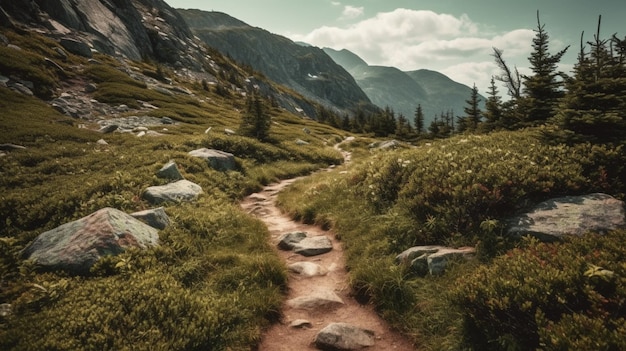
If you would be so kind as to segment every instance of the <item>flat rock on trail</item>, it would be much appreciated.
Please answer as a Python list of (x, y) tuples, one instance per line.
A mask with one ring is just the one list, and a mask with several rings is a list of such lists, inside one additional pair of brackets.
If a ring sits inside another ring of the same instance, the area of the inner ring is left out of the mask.
[[(249, 196), (240, 204), (244, 210), (265, 222), (270, 232), (273, 246), (287, 265), (298, 262), (312, 262), (321, 266), (326, 274), (311, 276), (289, 272), (288, 291), (282, 307), (282, 320), (269, 328), (264, 334), (258, 350), (263, 351), (317, 350), (313, 342), (317, 333), (331, 323), (347, 323), (374, 332), (375, 344), (366, 350), (415, 350), (412, 344), (403, 336), (389, 327), (387, 323), (378, 316), (371, 305), (360, 305), (351, 295), (342, 246), (331, 231), (324, 231), (319, 227), (296, 222), (283, 213), (275, 204), (277, 194), (299, 178), (295, 178), (269, 185), (262, 191)], [(280, 236), (288, 232), (305, 231), (310, 236), (324, 235), (331, 239), (334, 248), (329, 252), (318, 256), (306, 257), (290, 251), (278, 250), (277, 245)], [(314, 309), (294, 308), (288, 301), (306, 296), (333, 293), (341, 298), (344, 304), (335, 304)]]

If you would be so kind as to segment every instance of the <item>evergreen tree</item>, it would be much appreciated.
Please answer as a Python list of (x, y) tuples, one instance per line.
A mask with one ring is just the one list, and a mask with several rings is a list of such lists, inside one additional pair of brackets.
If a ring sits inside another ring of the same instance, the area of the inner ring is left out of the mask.
[(415, 130), (418, 136), (424, 133), (425, 129), (425, 123), (423, 111), (421, 105), (422, 104), (418, 104), (417, 109), (416, 107), (414, 118), (414, 122)]
[[(471, 93), (470, 98), (464, 102), (466, 102), (466, 106), (464, 109), (465, 116), (458, 120), (459, 124), (457, 127), (457, 131), (461, 132), (466, 131), (472, 132), (476, 131), (481, 120), (482, 112), (479, 107), (480, 100), (478, 90), (474, 83)], [(463, 122), (464, 126), (459, 126)]]
[(614, 36), (609, 40), (600, 38), (601, 16), (598, 21), (598, 28), (593, 42), (587, 42), (591, 47), (590, 52), (586, 53), (581, 34), (581, 47), (577, 62), (574, 68), (574, 77), (567, 81), (567, 91), (555, 120), (561, 128), (575, 132), (582, 139), (601, 142), (623, 140), (626, 130), (626, 65), (624, 61), (623, 42)]
[(239, 133), (245, 136), (252, 137), (265, 142), (269, 137), (269, 133), (271, 125), (271, 119), (264, 101), (257, 93), (252, 93), (246, 100), (246, 106), (239, 129)]
[(554, 55), (549, 54), (549, 36), (545, 29), (545, 25), (540, 22), (539, 15), (537, 11), (537, 26), (535, 38), (533, 40), (533, 51), (528, 59), (534, 74), (531, 76), (524, 76), (524, 91), (526, 99), (524, 125), (535, 125), (543, 123), (553, 116), (554, 111), (558, 104), (564, 93), (562, 89), (564, 83), (559, 78), (565, 75), (561, 72), (557, 72), (557, 66), (563, 55), (567, 52), (568, 46)]
[(406, 118), (402, 113), (400, 113), (397, 118), (396, 123), (395, 135), (399, 138), (403, 139), (407, 137), (410, 131), (410, 126), (407, 119)]
[(485, 118), (484, 122), (481, 125), (480, 130), (484, 132), (488, 132), (501, 129), (504, 127), (503, 122), (503, 114), (501, 97), (498, 94), (498, 90), (496, 86), (494, 77), (492, 77), (490, 83), (488, 94), (489, 95), (485, 104), (485, 111), (483, 115)]

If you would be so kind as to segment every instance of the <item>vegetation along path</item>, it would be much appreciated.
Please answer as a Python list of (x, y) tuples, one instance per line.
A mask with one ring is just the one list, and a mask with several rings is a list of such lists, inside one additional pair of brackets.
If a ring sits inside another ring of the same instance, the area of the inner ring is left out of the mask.
[[(277, 351), (284, 350), (316, 350), (316, 345), (314, 341), (321, 330), (332, 323), (346, 323), (373, 332), (373, 343), (368, 350), (413, 350), (411, 343), (399, 333), (393, 330), (377, 315), (372, 306), (359, 304), (352, 296), (341, 243), (335, 237), (331, 231), (326, 231), (318, 226), (304, 224), (291, 219), (276, 206), (276, 198), (278, 193), (299, 178), (293, 178), (269, 185), (260, 192), (252, 194), (242, 202), (243, 209), (265, 222), (270, 232), (273, 246), (276, 247), (281, 237), (287, 233), (305, 232), (312, 237), (327, 236), (332, 244), (332, 250), (326, 253), (308, 257), (291, 251), (279, 250), (279, 254), (290, 269), (287, 295), (281, 311), (282, 319), (279, 323), (275, 324), (264, 334), (259, 350)], [(342, 302), (328, 303), (323, 302), (333, 298), (328, 296), (339, 297)], [(311, 296), (318, 296), (323, 301), (311, 302), (306, 299)], [(319, 265), (317, 270), (309, 271), (309, 262)], [(294, 271), (293, 267), (301, 267), (302, 271), (298, 273)]]

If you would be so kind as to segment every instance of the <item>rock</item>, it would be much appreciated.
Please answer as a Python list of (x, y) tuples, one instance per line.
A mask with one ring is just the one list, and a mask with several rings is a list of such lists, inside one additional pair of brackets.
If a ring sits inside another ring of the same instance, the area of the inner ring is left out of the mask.
[(475, 253), (475, 249), (470, 247), (465, 247), (456, 249), (442, 246), (418, 246), (407, 249), (396, 257), (395, 260), (397, 264), (406, 264), (410, 266), (412, 271), (421, 275), (429, 274), (434, 275), (439, 275), (443, 274), (449, 260), (461, 258), (467, 259), (472, 257)]
[(621, 228), (626, 228), (626, 213), (623, 201), (618, 200), (609, 195), (600, 193), (578, 196), (569, 196), (551, 199), (537, 205), (527, 213), (520, 215), (509, 220), (507, 232), (509, 235), (516, 236), (532, 235), (543, 241), (552, 241), (559, 240), (566, 235), (581, 235), (587, 232), (605, 233), (609, 231)]
[(108, 145), (108, 144), (104, 139), (100, 139), (96, 141), (97, 144), (102, 145)]
[(292, 308), (297, 309), (311, 310), (323, 308), (328, 308), (333, 309), (339, 307), (344, 304), (343, 300), (335, 293), (331, 291), (317, 291), (319, 292), (314, 292), (309, 295), (294, 298), (287, 301), (287, 305)]
[(308, 128), (304, 127), (303, 130), (304, 133), (307, 134), (311, 134), (311, 132)]
[(169, 125), (174, 124), (174, 121), (169, 117), (162, 117), (160, 121), (161, 121), (162, 124), (166, 124)]
[(288, 325), (292, 328), (304, 329), (305, 328), (312, 328), (313, 326), (311, 322), (307, 320), (303, 319), (297, 319), (293, 321)]
[(131, 216), (137, 219), (154, 228), (161, 230), (166, 228), (170, 224), (170, 220), (163, 207), (157, 207), (159, 208), (152, 209), (131, 213)]
[(65, 37), (60, 40), (60, 45), (65, 49), (71, 53), (82, 56), (88, 58), (92, 58), (93, 54), (89, 45), (83, 42), (69, 37)]
[(3, 303), (1, 304), (0, 305), (0, 317), (4, 318), (12, 314), (12, 305), (8, 303)]
[(298, 139), (294, 142), (298, 145), (309, 145), (309, 143), (303, 140), (299, 139)]
[(156, 173), (157, 177), (162, 178), (174, 180), (180, 180), (184, 179), (184, 178), (179, 171), (177, 166), (175, 162), (171, 160), (167, 163)]
[(292, 250), (296, 253), (306, 256), (313, 256), (326, 253), (332, 250), (332, 242), (327, 236), (310, 236), (305, 232), (292, 232), (282, 235), (279, 239), (278, 248), (285, 250)]
[(28, 87), (21, 83), (13, 81), (9, 81), (6, 86), (11, 89), (24, 95), (30, 96), (34, 95), (31, 89), (28, 88)]
[(190, 156), (202, 158), (206, 160), (210, 167), (217, 170), (224, 171), (234, 170), (236, 167), (236, 163), (233, 154), (213, 149), (202, 148), (189, 152)]
[(314, 340), (315, 346), (322, 350), (357, 350), (372, 346), (375, 344), (375, 336), (373, 331), (360, 328), (350, 324), (344, 323), (331, 323), (318, 332)]
[(301, 232), (294, 232), (283, 234), (279, 239), (278, 247), (283, 250), (292, 250), (295, 244), (307, 237), (307, 232), (303, 232), (299, 231)]
[(93, 83), (90, 83), (85, 86), (84, 91), (86, 93), (92, 93), (96, 91), (97, 89), (97, 85)]
[(61, 48), (59, 47), (54, 47), (53, 49), (57, 54), (64, 62), (67, 61), (68, 57), (67, 53)]
[(112, 133), (118, 129), (118, 126), (114, 124), (110, 124), (102, 127), (97, 131), (104, 134)]
[(56, 69), (56, 70), (60, 72), (64, 72), (64, 70), (59, 64), (52, 60), (46, 57), (44, 60), (48, 66), (49, 66)]
[(289, 271), (291, 271), (301, 275), (305, 277), (322, 276), (327, 274), (328, 270), (321, 266), (312, 262), (297, 262), (289, 265), (288, 266)]
[(117, 255), (132, 247), (144, 249), (158, 244), (158, 231), (125, 213), (114, 208), (103, 208), (83, 218), (63, 225), (41, 234), (22, 251), (24, 258), (34, 260), (36, 264), (51, 270), (65, 270), (73, 274), (87, 274), (92, 265), (101, 257), (109, 255)]
[(180, 180), (175, 182), (160, 186), (152, 186), (147, 188), (142, 195), (146, 200), (154, 204), (159, 204), (165, 202), (186, 202), (195, 200), (202, 192), (202, 188), (198, 185), (187, 180)]
[(331, 251), (333, 247), (331, 241), (328, 237), (324, 236), (316, 236), (312, 237), (308, 237), (294, 245), (293, 251), (298, 254), (309, 257), (323, 254)]
[(236, 135), (236, 132), (230, 129), (226, 128), (224, 130), (225, 134), (229, 135), (233, 136), (231, 135)]
[(26, 149), (26, 147), (19, 145), (7, 143), (5, 144), (0, 144), (0, 150), (4, 151), (8, 151), (21, 150)]

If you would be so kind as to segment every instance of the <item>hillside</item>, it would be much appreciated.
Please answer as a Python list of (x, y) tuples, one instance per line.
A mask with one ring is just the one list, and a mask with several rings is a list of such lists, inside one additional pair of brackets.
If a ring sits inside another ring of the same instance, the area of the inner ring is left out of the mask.
[[(412, 122), (418, 104), (422, 106), (427, 127), (437, 116), (452, 110), (455, 116), (461, 116), (471, 93), (471, 87), (455, 82), (441, 73), (428, 70), (421, 70), (404, 72), (394, 67), (378, 66), (371, 66), (355, 54), (347, 50), (336, 50), (324, 47), (324, 51), (351, 74), (373, 103), (382, 107), (391, 107), (397, 114), (401, 113)], [(481, 108), (486, 100), (482, 96)]]
[(231, 57), (238, 62), (250, 66), (272, 80), (291, 88), (305, 97), (323, 105), (339, 113), (352, 113), (359, 107), (372, 111), (377, 110), (356, 83), (351, 75), (333, 61), (319, 48), (299, 45), (286, 38), (246, 24), (223, 13), (194, 10), (178, 10), (194, 33), (208, 45)]

